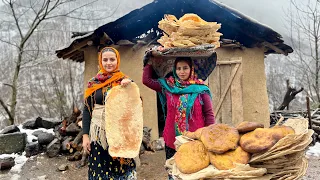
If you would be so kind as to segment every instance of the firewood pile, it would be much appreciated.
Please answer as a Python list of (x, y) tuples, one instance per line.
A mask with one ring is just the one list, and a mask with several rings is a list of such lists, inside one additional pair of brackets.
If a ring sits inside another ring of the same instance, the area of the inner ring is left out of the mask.
[[(27, 157), (35, 156), (41, 153), (45, 153), (50, 159), (59, 155), (66, 156), (67, 160), (72, 161), (80, 161), (76, 165), (77, 168), (83, 167), (87, 164), (88, 154), (82, 147), (82, 138), (83, 134), (82, 127), (82, 116), (81, 111), (77, 108), (74, 109), (70, 116), (60, 120), (49, 118), (37, 117), (37, 118), (28, 120), (19, 126), (13, 125), (9, 126), (2, 130), (0, 130), (0, 137), (1, 141), (0, 146), (0, 154), (8, 154), (25, 152)], [(140, 159), (140, 155), (148, 151), (153, 152), (164, 149), (164, 142), (162, 138), (151, 141), (151, 128), (145, 127), (143, 129), (143, 138), (139, 156), (134, 160), (139, 161)], [(0, 167), (8, 169), (14, 165), (14, 158), (5, 159), (1, 158), (0, 161)]]
[[(64, 120), (62, 122), (59, 129), (59, 134), (60, 134), (62, 138), (61, 145), (61, 153), (67, 155), (67, 159), (70, 161), (77, 161), (81, 160), (77, 167), (80, 167), (85, 166), (88, 155), (88, 153), (83, 149), (82, 144), (82, 138), (83, 134), (82, 127), (82, 116), (80, 111), (75, 109), (70, 118), (67, 118)], [(140, 150), (140, 155), (145, 153), (146, 151), (150, 151), (154, 152), (157, 150), (161, 150), (154, 145), (156, 141), (151, 141), (151, 129), (147, 127), (143, 127), (143, 138)]]
[(61, 137), (61, 144), (60, 153), (67, 155), (67, 159), (70, 161), (76, 161), (81, 160), (81, 162), (77, 165), (81, 167), (86, 165), (88, 154), (83, 148), (82, 145), (82, 138), (83, 134), (82, 127), (82, 117), (81, 112), (79, 109), (75, 108), (70, 117), (64, 119), (58, 129), (59, 134)]

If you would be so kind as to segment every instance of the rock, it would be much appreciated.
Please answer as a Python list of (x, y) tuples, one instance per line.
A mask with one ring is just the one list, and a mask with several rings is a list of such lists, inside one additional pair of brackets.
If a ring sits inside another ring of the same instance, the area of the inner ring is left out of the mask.
[(151, 131), (152, 129), (148, 127), (143, 127), (143, 137), (142, 141), (146, 144), (150, 142), (151, 136)]
[(12, 168), (15, 164), (14, 158), (12, 157), (8, 157), (6, 158), (0, 159), (0, 170), (6, 170)]
[(37, 142), (30, 142), (32, 143), (28, 143), (25, 148), (26, 156), (27, 157), (29, 157), (39, 154), (40, 150), (39, 149), (39, 143)]
[(67, 164), (63, 164), (59, 166), (58, 169), (60, 171), (64, 171), (68, 170), (68, 165)]
[(55, 137), (53, 134), (45, 132), (43, 132), (39, 134), (38, 137), (38, 141), (40, 145), (46, 145), (53, 141)]
[(31, 134), (37, 137), (40, 136), (38, 135), (45, 132), (41, 130), (36, 130), (38, 131), (35, 131)]
[(27, 136), (25, 133), (16, 132), (16, 133), (5, 134), (1, 134), (0, 137), (0, 154), (10, 154), (14, 153), (23, 152), (25, 148), (26, 144), (26, 140)]
[(46, 153), (50, 158), (53, 157), (57, 156), (59, 154), (61, 145), (60, 141), (56, 138), (47, 146), (46, 150), (47, 148), (47, 152)]
[(152, 148), (157, 151), (163, 150), (165, 147), (165, 143), (163, 138), (159, 138), (158, 140), (153, 140), (151, 143)]
[(7, 134), (16, 132), (20, 132), (20, 130), (17, 126), (13, 125), (9, 125), (11, 126), (8, 126), (1, 131), (0, 134)]
[(31, 121), (27, 121), (23, 123), (23, 129), (37, 129), (37, 125), (35, 120), (29, 120)]
[(36, 120), (36, 123), (38, 127), (41, 127), (47, 129), (55, 128), (57, 125), (61, 124), (62, 121), (58, 121), (48, 120), (43, 119), (40, 117), (39, 116)]

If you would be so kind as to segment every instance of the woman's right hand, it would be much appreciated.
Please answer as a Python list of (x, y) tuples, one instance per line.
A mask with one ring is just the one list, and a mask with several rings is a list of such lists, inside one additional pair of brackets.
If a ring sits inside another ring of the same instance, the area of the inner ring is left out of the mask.
[(90, 152), (91, 151), (90, 142), (88, 134), (84, 134), (83, 137), (82, 147), (83, 147), (85, 151)]

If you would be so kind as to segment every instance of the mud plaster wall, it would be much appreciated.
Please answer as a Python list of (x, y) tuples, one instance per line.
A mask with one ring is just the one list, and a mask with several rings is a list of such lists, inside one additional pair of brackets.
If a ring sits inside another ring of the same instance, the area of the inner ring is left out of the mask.
[[(143, 113), (144, 121), (144, 126), (152, 128), (151, 135), (151, 139), (154, 140), (159, 137), (158, 129), (157, 108), (156, 97), (156, 93), (148, 88), (142, 84), (142, 75), (143, 63), (142, 59), (146, 48), (143, 47), (137, 51), (133, 51), (131, 46), (125, 47), (127, 46), (113, 46), (120, 52), (121, 62), (120, 68), (122, 72), (123, 72), (136, 82), (139, 87), (140, 91), (143, 101), (143, 105), (144, 115)], [(84, 86), (84, 90), (87, 83), (90, 78), (96, 75), (98, 68), (98, 62), (97, 60), (98, 56), (96, 48), (92, 47), (90, 48), (86, 48), (84, 53), (85, 61)]]
[[(218, 59), (224, 61), (233, 58), (242, 57), (242, 63), (241, 67), (242, 75), (241, 82), (242, 90), (243, 112), (243, 120), (260, 122), (269, 127), (269, 109), (266, 85), (266, 80), (263, 49), (255, 48), (254, 49), (250, 48), (243, 50), (235, 50), (223, 48), (217, 49)], [(143, 99), (144, 113), (144, 126), (147, 126), (153, 129), (151, 132), (151, 137), (153, 140), (159, 137), (158, 131), (156, 93), (143, 85), (141, 80), (142, 74), (142, 59), (146, 47), (142, 47), (137, 51), (133, 51), (132, 47), (118, 46), (114, 46), (120, 51), (121, 59), (121, 70), (132, 78), (138, 85)], [(85, 62), (84, 87), (85, 89), (87, 81), (96, 74), (98, 69), (97, 53), (96, 48), (85, 48)], [(216, 92), (211, 89), (214, 97)], [(214, 101), (218, 101), (218, 99), (213, 98)], [(210, 77), (214, 81), (214, 77)], [(217, 104), (217, 102), (213, 102), (213, 104)]]
[[(269, 115), (269, 107), (267, 91), (266, 80), (265, 68), (264, 61), (264, 50), (260, 48), (249, 48), (242, 50), (238, 49), (236, 50), (224, 48), (217, 49), (218, 60), (224, 60), (232, 58), (242, 57), (242, 65), (241, 63), (242, 75), (241, 81), (242, 89), (243, 113), (243, 120), (248, 121), (262, 122), (267, 128), (269, 125), (270, 118)], [(212, 92), (213, 96), (215, 92)]]

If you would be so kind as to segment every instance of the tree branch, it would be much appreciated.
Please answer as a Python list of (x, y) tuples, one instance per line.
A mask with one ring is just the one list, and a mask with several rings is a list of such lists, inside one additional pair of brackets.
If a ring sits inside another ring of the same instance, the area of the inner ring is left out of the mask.
[(19, 23), (16, 13), (14, 9), (12, 0), (10, 0), (9, 4), (12, 14), (13, 18), (14, 16), (15, 23), (19, 33), (21, 40), (23, 37), (23, 36), (20, 24)]
[(20, 47), (18, 46), (17, 45), (5, 40), (1, 39), (0, 40), (0, 41), (15, 47), (18, 48)]
[(14, 119), (9, 110), (7, 105), (3, 102), (2, 98), (0, 98), (0, 103), (1, 105), (4, 109), (9, 117), (9, 119)]
[[(68, 15), (84, 7), (94, 3), (98, 1), (99, 0), (95, 0), (91, 2), (85, 4), (70, 11), (64, 14), (58, 15), (47, 17), (45, 18), (46, 20), (58, 17), (68, 17)], [(64, 3), (66, 3), (65, 1)]]

